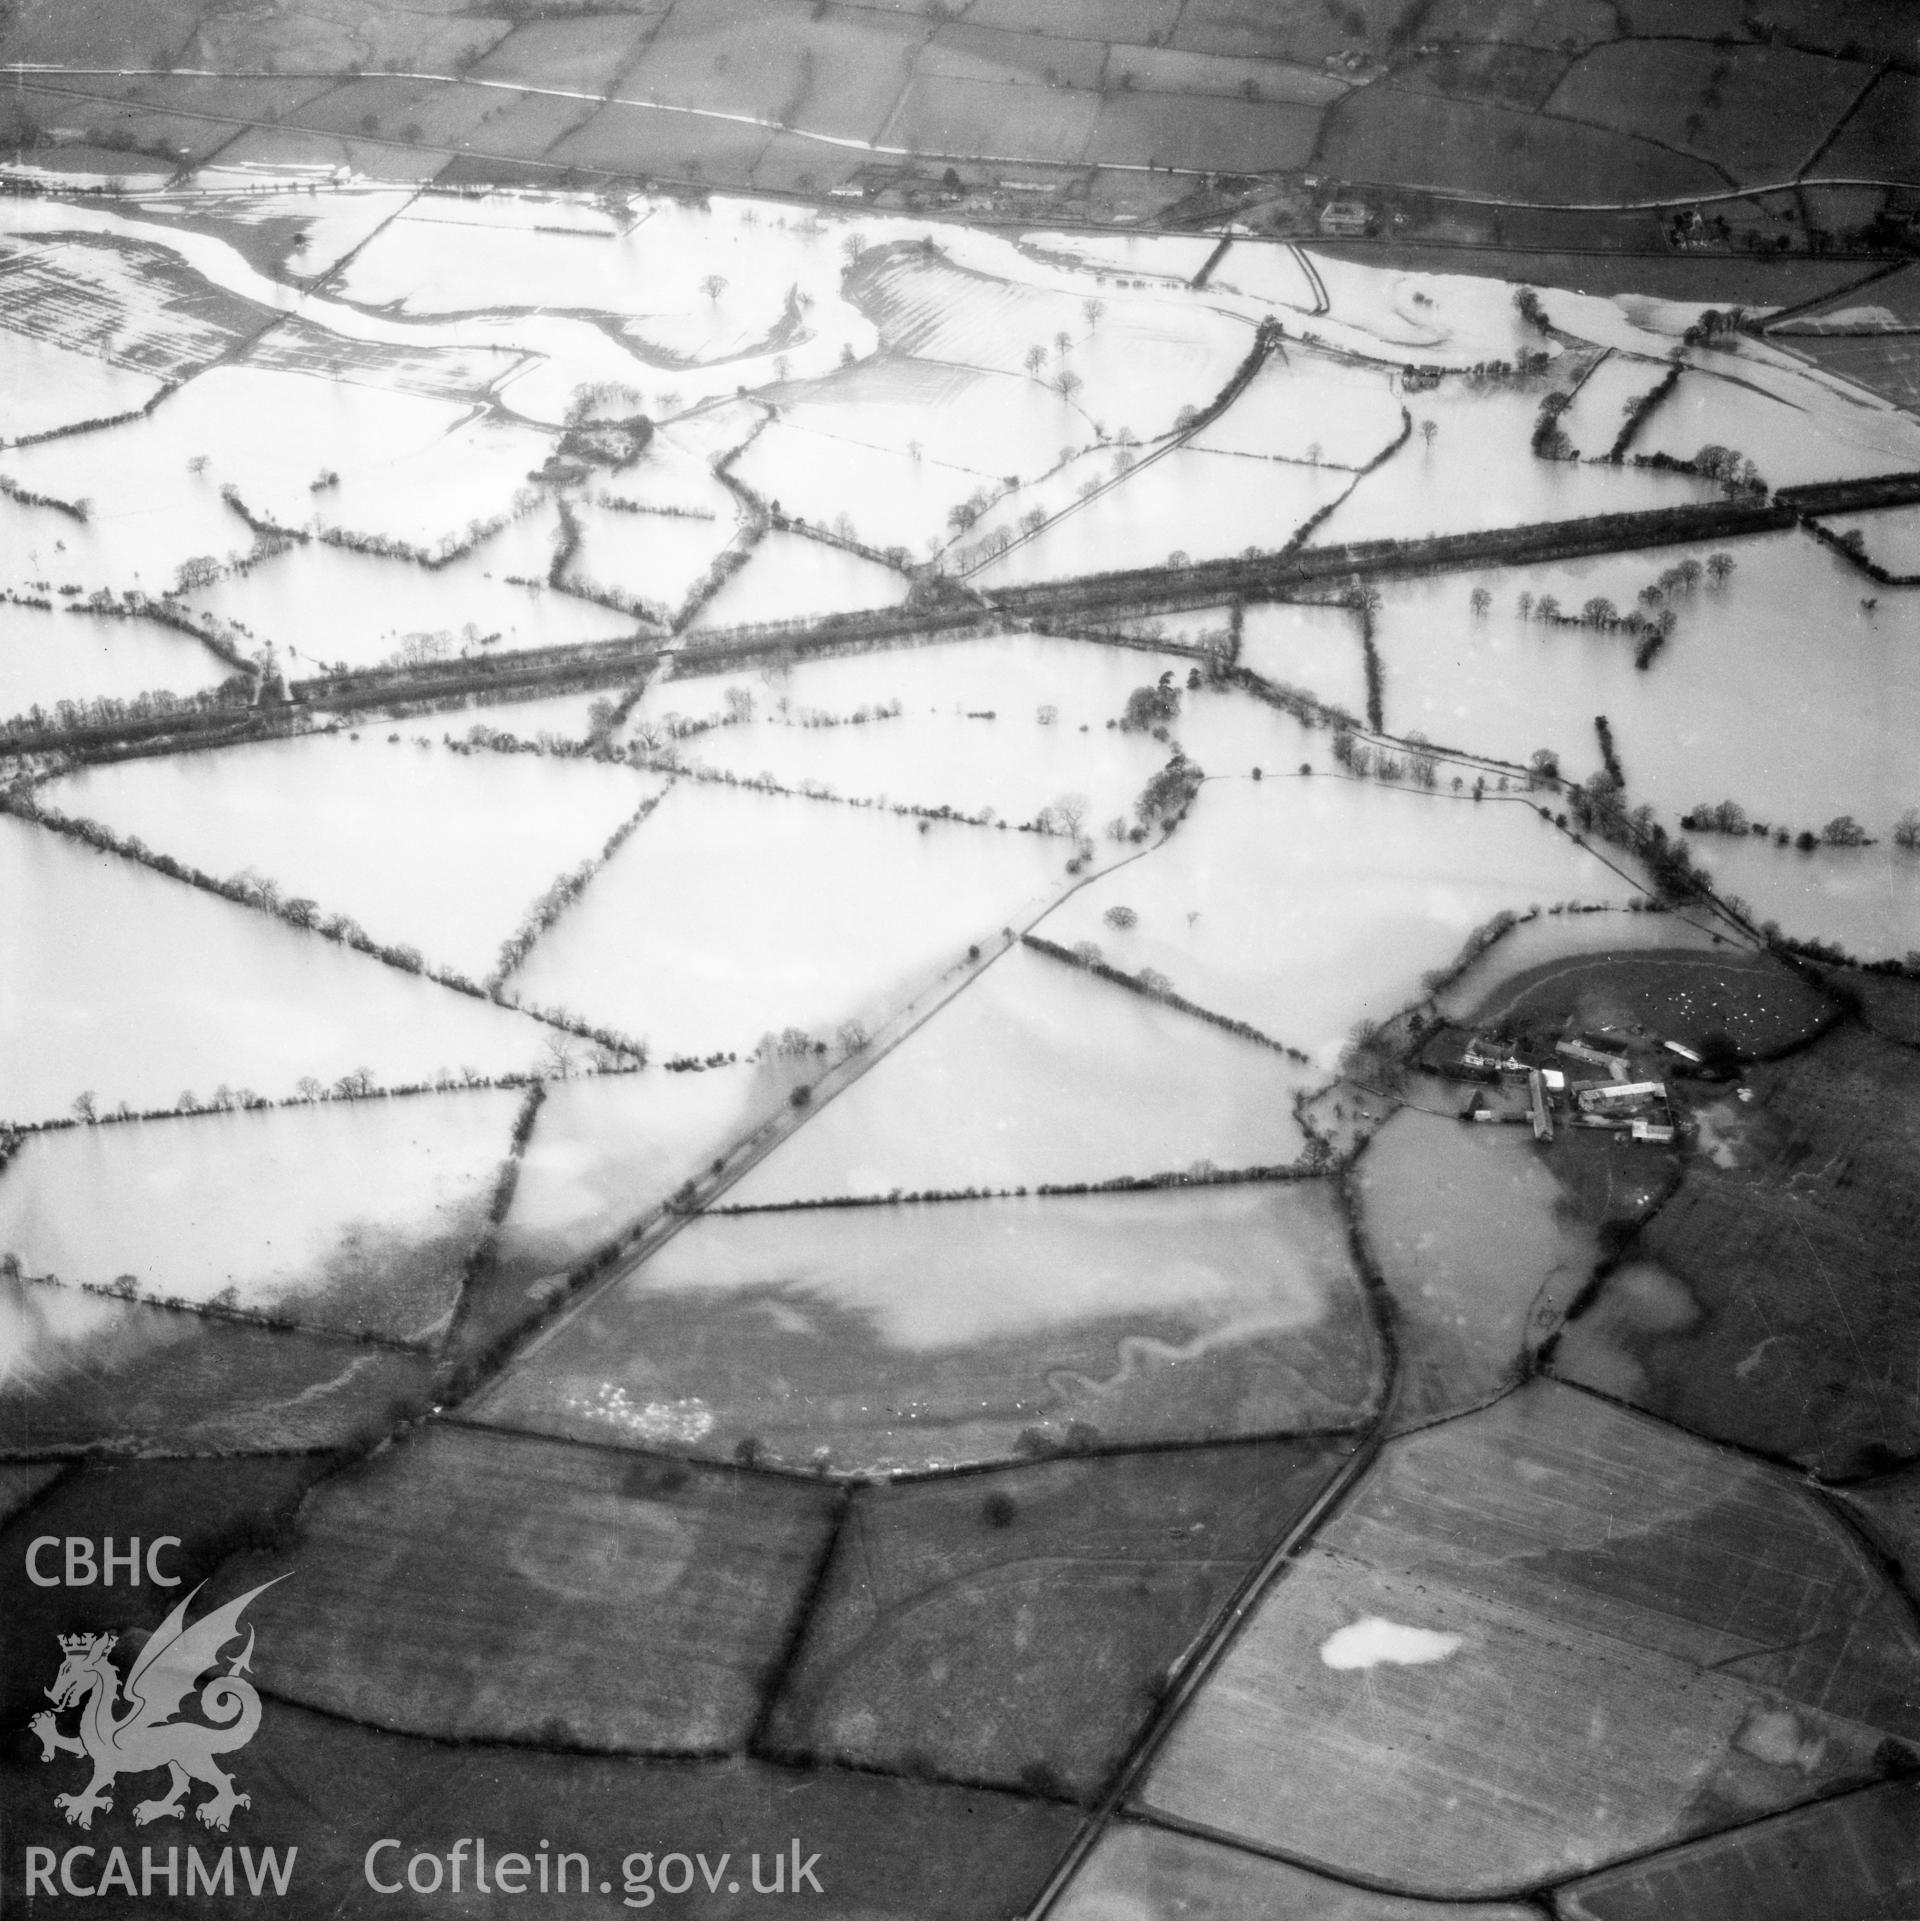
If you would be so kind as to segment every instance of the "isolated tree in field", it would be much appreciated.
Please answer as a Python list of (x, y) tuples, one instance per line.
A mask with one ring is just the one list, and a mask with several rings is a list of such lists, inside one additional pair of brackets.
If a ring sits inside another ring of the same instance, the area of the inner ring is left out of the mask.
[(84, 1090), (75, 1096), (71, 1104), (72, 1112), (78, 1120), (85, 1124), (91, 1125), (95, 1123), (97, 1116), (95, 1094), (90, 1090)]
[(1430, 447), (1437, 435), (1437, 424), (1431, 417), (1422, 419), (1419, 428), (1424, 444)]
[(1055, 383), (1063, 399), (1070, 401), (1083, 384), (1080, 376), (1070, 369), (1062, 369)]
[(1490, 610), (1492, 599), (1491, 591), (1484, 587), (1475, 587), (1470, 596), (1470, 605), (1472, 613), (1477, 617), (1484, 618)]
[(701, 280), (700, 287), (710, 301), (717, 303), (721, 296), (726, 290), (728, 283), (725, 277), (717, 273), (710, 273)]
[(1123, 904), (1116, 904), (1106, 910), (1103, 919), (1107, 925), (1117, 930), (1126, 930), (1138, 925), (1138, 915), (1131, 907)]
[(1054, 345), (1057, 353), (1063, 357), (1067, 354), (1073, 344), (1070, 335), (1062, 329), (1054, 337)]
[(1308, 464), (1316, 467), (1321, 464), (1323, 457), (1323, 448), (1321, 442), (1314, 441), (1309, 443), (1305, 451), (1305, 458)]
[(1024, 357), (1023, 364), (1030, 375), (1037, 377), (1045, 362), (1046, 356), (1044, 346), (1036, 344), (1029, 347)]
[(1090, 803), (1087, 796), (1078, 792), (1061, 795), (1041, 811), (1040, 819), (1042, 824), (1077, 840), (1081, 836)]
[(1082, 311), (1090, 331), (1096, 329), (1106, 310), (1105, 303), (1096, 297), (1089, 297), (1083, 302)]
[(1713, 584), (1723, 584), (1733, 572), (1736, 564), (1733, 555), (1723, 551), (1717, 551), (1709, 555), (1706, 564), (1706, 571)]
[(1892, 837), (1895, 845), (1907, 851), (1920, 850), (1920, 809), (1909, 808), (1903, 812), (1893, 828)]

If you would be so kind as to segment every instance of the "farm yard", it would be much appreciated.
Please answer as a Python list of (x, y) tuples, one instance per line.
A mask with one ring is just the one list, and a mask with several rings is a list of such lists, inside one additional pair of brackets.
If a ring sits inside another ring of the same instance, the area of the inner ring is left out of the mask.
[[(233, 1841), (299, 1851), (302, 1895), (351, 1913), (379, 1822), (440, 1865), (488, 1823), (492, 1863), (582, 1849), (606, 1913), (688, 1864), (687, 1912), (736, 1915), (748, 1900), (671, 1848), (817, 1864), (834, 1912), (924, 1921), (1657, 1916), (1670, 1886), (1716, 1917), (1830, 1885), (1861, 1915), (1900, 1915), (1920, 1718), (1912, 1293), (1920, 863), (1914, 417), (1786, 332), (1681, 298), (1382, 264), (1257, 234), (1069, 231), (1064, 196), (1023, 225), (956, 224), (989, 134), (1042, 180), (1116, 156), (1204, 170), (1399, 144), (1457, 169), (1525, 147), (1576, 184), (1628, 161), (1664, 183), (1757, 180), (1756, 100), (1789, 77), (1807, 147), (1874, 105), (1878, 50), (1750, 41), (1659, 61), (1576, 6), (1516, 10), (1503, 50), (1444, 50), (1458, 8), (1115, 5), (1096, 44), (1063, 4), (904, 12), (689, 3), (610, 16), (315, 10), (98, 22), (94, 58), (414, 62), (414, 76), (271, 83), (277, 120), (151, 192), (10, 195), (0, 250), (0, 331), (26, 372), (0, 431), (0, 1586), (39, 1651), (3, 1684), (23, 1729), (72, 1617), (20, 1574), (41, 1534), (172, 1533), (199, 1612), (247, 1595), (262, 1712)], [(975, 155), (918, 210), (893, 188), (815, 205), (726, 193), (734, 173), (874, 163), (826, 137)], [(25, 1734), (0, 1747), (0, 1889), (70, 1832)], [(610, 170), (594, 183), (406, 175), (460, 141)], [(197, 113), (184, 76), (124, 74), (117, 108)], [(150, 1632), (145, 1589), (87, 1622)], [(614, 177), (643, 139), (665, 187)]]

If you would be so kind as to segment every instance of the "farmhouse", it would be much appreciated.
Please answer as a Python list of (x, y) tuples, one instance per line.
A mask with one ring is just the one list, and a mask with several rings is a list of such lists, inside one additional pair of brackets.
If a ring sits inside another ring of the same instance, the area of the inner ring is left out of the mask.
[(1323, 207), (1318, 217), (1318, 225), (1321, 233), (1336, 236), (1363, 237), (1371, 231), (1372, 215), (1363, 203), (1351, 201), (1334, 201)]

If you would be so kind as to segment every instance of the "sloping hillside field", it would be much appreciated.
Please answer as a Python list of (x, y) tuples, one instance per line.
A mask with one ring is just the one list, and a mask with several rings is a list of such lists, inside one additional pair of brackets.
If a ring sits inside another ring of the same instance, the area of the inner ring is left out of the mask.
[[(1895, 29), (1833, 48), (1797, 5), (1736, 54), (1667, 5), (1615, 39), (1599, 8), (1118, 2), (1096, 43), (1065, 0), (899, 9), (727, 1), (403, 11), (343, 0), (221, 12), (28, 2), (4, 44), (171, 72), (22, 77), (0, 130), (42, 163), (0, 201), (0, 1687), (0, 1911), (119, 1914), (758, 1916), (774, 1891), (840, 1921), (1909, 1921), (1920, 1908), (1920, 1216), (1920, 418), (1759, 312), (1672, 299), (1680, 265), (1617, 299), (1222, 230), (1232, 182), (1183, 177), (1184, 232), (1077, 227), (1076, 167), (1150, 209), (1168, 172), (1412, 146), (1438, 179), (1550, 160), (1570, 194), (1627, 157), (1648, 193), (1764, 183), (1759, 104), (1791, 82), (1791, 138), (1867, 141), (1906, 78)], [(1056, 230), (964, 221), (979, 183), (941, 158), (912, 202), (865, 142), (947, 154), (995, 138)], [(135, 188), (104, 142), (139, 137), (209, 166)], [(1898, 273), (1847, 293), (1837, 256), (1816, 301), (1839, 315), (1906, 298)], [(231, 147), (214, 138), (221, 63), (252, 72)], [(466, 185), (507, 153), (541, 186)]]

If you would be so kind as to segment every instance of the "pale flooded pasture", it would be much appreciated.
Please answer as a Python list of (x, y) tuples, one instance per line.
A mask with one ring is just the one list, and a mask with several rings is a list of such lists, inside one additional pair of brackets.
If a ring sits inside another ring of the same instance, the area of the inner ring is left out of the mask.
[(216, 165), (197, 169), (183, 190), (147, 195), (135, 204), (137, 217), (158, 223), (175, 224), (225, 237), (251, 258), (264, 258), (272, 270), (296, 281), (317, 282), (401, 211), (414, 198), (411, 191), (373, 183), (324, 179), (311, 182), (316, 191), (296, 194), (286, 190), (285, 176)]
[(139, 411), (161, 393), (164, 383), (157, 375), (121, 365), (97, 352), (84, 352), (10, 329), (7, 338), (7, 380), (0, 394), (0, 442), (13, 442), (88, 422)]
[[(1355, 1189), (1362, 1232), (1396, 1304), (1401, 1366), (1395, 1419), (1412, 1424), (1470, 1407), (1519, 1382), (1532, 1352), (1552, 1333), (1593, 1270), (1599, 1251), (1596, 1234), (1573, 1214), (1560, 1184), (1536, 1150), (1529, 1127), (1464, 1123), (1453, 1113), (1423, 1112), (1411, 1106), (1392, 1114), (1370, 1142), (1357, 1168)], [(1463, 1109), (1470, 1090), (1448, 1088)]]
[(153, 622), (105, 617), (56, 608), (50, 611), (8, 603), (0, 604), (0, 719), (24, 715), (37, 706), (50, 710), (61, 700), (80, 702), (105, 697), (127, 701), (144, 692), (163, 690), (185, 696), (215, 687), (232, 673), (230, 665), (193, 638)]
[[(1653, 607), (1675, 613), (1674, 631), (1643, 672), (1634, 666), (1639, 640), (1629, 631), (1545, 622), (1536, 613), (1543, 594), (1572, 616), (1597, 598), (1621, 613), (1640, 612), (1639, 593), (1677, 565), (1705, 566), (1708, 549), (1659, 549), (1542, 567), (1517, 567), (1385, 583), (1375, 623), (1388, 728), (1524, 763), (1538, 747), (1554, 749), (1568, 775), (1582, 779), (1601, 764), (1594, 716), (1607, 716), (1626, 778), (1628, 804), (1651, 803), (1670, 829), (1688, 809), (1732, 799), (1752, 818), (1797, 834), (1847, 812), (1878, 836), (1920, 799), (1905, 745), (1920, 725), (1920, 604), (1892, 590), (1865, 605), (1865, 582), (1840, 559), (1797, 533), (1728, 542), (1732, 573), (1672, 590)], [(1711, 872), (1725, 852), (1724, 837), (1712, 837), (1694, 849)], [(1470, 604), (1476, 588), (1491, 596), (1484, 615)], [(1523, 593), (1537, 608), (1522, 617)]]
[[(1877, 1745), (1915, 1718), (1899, 1676), (1920, 1653), (1920, 1638), (1847, 1531), (1789, 1477), (1557, 1384), (1536, 1382), (1485, 1411), (1391, 1442), (1367, 1481), (1260, 1606), (1159, 1757), (1142, 1793), (1145, 1806), (1325, 1868), (1448, 1899), (1496, 1894), (1653, 1850), (1725, 1821), (1729, 1804), (1750, 1820), (1868, 1777)], [(1341, 1640), (1370, 1625), (1364, 1651)]]
[[(674, 722), (724, 721), (673, 743), (686, 763), (750, 779), (765, 774), (787, 787), (816, 782), (841, 795), (1027, 822), (1051, 805), (1079, 796), (1088, 832), (1125, 813), (1168, 751), (1142, 732), (1113, 729), (1131, 691), (1170, 671), (1183, 681), (1188, 664), (1178, 656), (1024, 636), (946, 642), (798, 662), (784, 669), (655, 680), (633, 712), (635, 727), (671, 730)], [(729, 704), (750, 703), (750, 718), (731, 719)]]
[(476, 554), (431, 571), (411, 561), (355, 552), (317, 541), (299, 546), (184, 597), (188, 613), (240, 627), (247, 651), (274, 646), (290, 679), (376, 666), (560, 646), (626, 637), (637, 629), (634, 615), (569, 594), (507, 580), (496, 564), (482, 567)]
[(14, 1259), (25, 1278), (124, 1291), (146, 1299), (416, 1340), (443, 1329), (457, 1305), (465, 1261), (483, 1229), (521, 1095), (515, 1090), (477, 1090), (439, 1095), (332, 1102), (75, 1128), (31, 1136), (0, 1176), (0, 1259)]
[(220, 1082), (273, 1098), (291, 1097), (304, 1077), (328, 1085), (365, 1067), (384, 1086), (431, 1080), (438, 1071), (523, 1072), (539, 1059), (548, 1029), (520, 1014), (445, 990), (318, 937), (17, 819), (0, 819), (0, 895), (10, 906), (0, 920), (0, 972), (12, 989), (0, 1008), (0, 1098), (8, 1121), (61, 1118), (84, 1091), (102, 1110), (172, 1108), (186, 1089), (205, 1099)]
[(1436, 389), (1409, 396), (1406, 404), (1415, 428), (1406, 443), (1375, 470), (1361, 477), (1348, 497), (1312, 531), (1311, 546), (1462, 532), (1639, 510), (1719, 497), (1719, 488), (1687, 476), (1599, 464), (1536, 459), (1529, 448), (1542, 390), (1529, 387), (1476, 389), (1454, 379)]
[[(1896, 576), (1920, 574), (1920, 509), (1907, 508), (1829, 517), (1820, 523), (1841, 540), (1857, 533), (1866, 558)], [(1863, 581), (1862, 594), (1873, 594), (1877, 588)], [(1887, 597), (1896, 599), (1904, 590), (1892, 589)]]
[(1354, 1419), (1372, 1395), (1377, 1361), (1337, 1202), (1324, 1181), (1136, 1194), (711, 1216), (689, 1227), (637, 1271), (587, 1301), (503, 1377), (478, 1408), (487, 1421), (592, 1441), (855, 1474), (1001, 1459), (1065, 1444), (1206, 1438), (1336, 1427)]
[(838, 470), (833, 462), (865, 453), (902, 455), (937, 487), (939, 473), (968, 476), (975, 482), (1033, 478), (1094, 438), (1092, 425), (1071, 398), (1023, 368), (1009, 372), (886, 351), (813, 382), (780, 385), (766, 395), (775, 416), (739, 464), (740, 477), (781, 501), (786, 510), (829, 522), (838, 511), (884, 507), (865, 498), (866, 490), (843, 484), (839, 502), (828, 505), (821, 491), (858, 474), (857, 466)]
[(1324, 703), (1360, 718), (1367, 713), (1367, 686), (1362, 636), (1356, 615), (1345, 607), (1307, 603), (1268, 602), (1252, 604), (1244, 610), (1238, 663), (1274, 684), (1303, 691)]
[[(1490, 795), (1485, 802), (1321, 773), (1312, 776), (1210, 781), (1172, 841), (1139, 861), (1102, 876), (1067, 900), (1037, 931), (1063, 945), (1092, 940), (1109, 964), (1131, 973), (1150, 968), (1203, 1008), (1242, 1020), (1332, 1066), (1355, 1021), (1383, 1018), (1420, 996), (1422, 974), (1452, 960), (1471, 931), (1495, 912), (1567, 900), (1623, 903), (1638, 891), (1620, 874), (1549, 827), (1525, 800)], [(1115, 929), (1104, 917), (1116, 905), (1133, 909), (1135, 924)]]
[(582, 595), (609, 595), (643, 610), (647, 618), (664, 626), (675, 619), (715, 562), (735, 543), (736, 531), (732, 520), (624, 511), (584, 502), (573, 509), (579, 537), (558, 584)]
[(514, 982), (529, 1004), (566, 1006), (646, 1040), (657, 1056), (752, 1050), (764, 1035), (795, 1027), (829, 1041), (850, 1018), (872, 1025), (974, 946), (1032, 918), (1066, 881), (1064, 840), (940, 822), (929, 827), (876, 810), (682, 780), (534, 950)]
[(731, 576), (701, 611), (691, 631), (776, 621), (809, 619), (840, 611), (859, 611), (897, 605), (905, 600), (913, 582), (905, 573), (828, 542), (776, 529), (756, 543), (743, 569)]
[[(1136, 463), (1127, 451), (1100, 450), (1078, 458), (1034, 487), (1016, 490), (976, 525), (960, 552), (980, 562), (979, 542), (1002, 532), (1019, 543), (976, 568), (979, 582), (988, 587), (1111, 571), (1115, 566), (1181, 565), (1180, 556), (1203, 561), (1282, 548), (1315, 512), (1339, 499), (1352, 482), (1351, 475), (1333, 468), (1256, 460), (1230, 453), (1209, 453), (1182, 447)], [(1038, 513), (1045, 522), (1030, 538), (1020, 538), (1028, 516)]]
[(1726, 447), (1751, 460), (1769, 486), (1776, 487), (1912, 470), (1920, 461), (1920, 423), (1900, 410), (1848, 389), (1807, 377), (1795, 381), (1741, 358), (1724, 373), (1699, 365), (1684, 373), (1675, 392), (1655, 410), (1636, 437), (1635, 451), (1689, 459), (1709, 444)]
[(1853, 847), (1783, 848), (1764, 838), (1714, 835), (1691, 837), (1698, 862), (1710, 874), (1719, 893), (1742, 901), (1757, 923), (1775, 923), (1789, 938), (1829, 943), (1861, 961), (1908, 960), (1920, 947), (1920, 852), (1898, 846), (1885, 837), (1886, 821), (1865, 822), (1881, 830), (1874, 845)]
[(1201, 450), (1236, 454), (1253, 459), (1296, 461), (1354, 470), (1375, 459), (1399, 437), (1403, 426), (1402, 404), (1380, 371), (1289, 344), (1283, 356), (1270, 357), (1225, 413), (1194, 434), (1191, 444)]
[(112, 458), (92, 434), (47, 441), (0, 454), (0, 470), (34, 493), (92, 502), (88, 539), (69, 542), (67, 565), (82, 585), (160, 594), (171, 588), (184, 561), (207, 559), (219, 563), (251, 553), (255, 534), (222, 491), (231, 486), (248, 510), (294, 530), (312, 523), (435, 550), (468, 537), (469, 528), (513, 511), (516, 495), (549, 451), (545, 436), (478, 418), (461, 404), (252, 368), (220, 367), (191, 380), (151, 415), (112, 428)]
[(1586, 376), (1559, 422), (1579, 459), (1604, 460), (1625, 430), (1628, 416), (1657, 388), (1670, 370), (1666, 364), (1629, 354), (1609, 353)]
[(521, 1162), (512, 1202), (501, 1224), (497, 1247), (499, 1262), (550, 1273), (564, 1269), (658, 1207), (686, 1180), (702, 1173), (733, 1144), (750, 1134), (783, 1104), (796, 1073), (785, 1063), (741, 1064), (677, 1073), (656, 1065), (638, 1073), (592, 1075), (549, 1082)]
[(440, 715), (342, 733), (310, 736), (196, 754), (131, 760), (85, 769), (41, 788), (46, 806), (69, 816), (90, 818), (221, 880), (247, 873), (277, 886), (284, 899), (310, 899), (316, 915), (347, 914), (383, 945), (415, 945), (434, 963), (483, 979), (520, 918), (556, 880), (598, 854), (610, 835), (664, 788), (662, 777), (608, 764), (531, 755), (453, 754), (441, 742)]
[(1294, 1096), (1320, 1078), (1282, 1055), (1030, 949), (1017, 946), (983, 970), (969, 987), (728, 1191), (726, 1206), (754, 1207), (814, 1199), (1099, 1182), (1129, 1176), (1286, 1165), (1301, 1156), (1305, 1142), (1293, 1112)]

